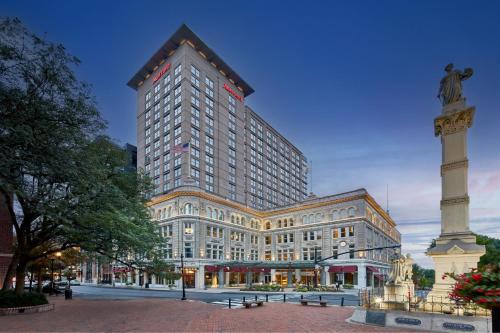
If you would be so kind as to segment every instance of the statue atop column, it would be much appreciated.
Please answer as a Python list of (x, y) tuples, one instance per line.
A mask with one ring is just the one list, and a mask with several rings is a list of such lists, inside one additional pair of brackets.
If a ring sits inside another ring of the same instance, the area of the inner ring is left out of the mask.
[(445, 67), (446, 75), (441, 79), (438, 97), (444, 106), (457, 102), (463, 99), (462, 90), (462, 81), (466, 80), (472, 76), (473, 72), (472, 68), (465, 68), (463, 72), (454, 68), (454, 65), (451, 63)]

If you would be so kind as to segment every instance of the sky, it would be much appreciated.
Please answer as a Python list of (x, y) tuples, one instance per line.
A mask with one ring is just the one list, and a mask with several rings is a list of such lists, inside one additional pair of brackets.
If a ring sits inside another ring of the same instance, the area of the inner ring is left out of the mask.
[(434, 137), (433, 119), (442, 111), (436, 96), (445, 65), (451, 62), (458, 68), (472, 67), (475, 75), (463, 84), (467, 103), (477, 107), (473, 126), (468, 132), (470, 216), (472, 230), (478, 233), (500, 237), (500, 76), (500, 25), (498, 21), (500, 2), (488, 1), (242, 1), (41, 1), (5, 0), (0, 3), (0, 16), (18, 16), (30, 30), (52, 41), (64, 44), (67, 50), (82, 61), (76, 71), (79, 78), (91, 84), (100, 109), (108, 124), (108, 134), (121, 143), (136, 143), (135, 115), (136, 93), (125, 84), (182, 23), (186, 24), (256, 90), (244, 101), (300, 149), (312, 163), (312, 192), (323, 196), (365, 187), (385, 209), (387, 205), (403, 237), (403, 252), (410, 252), (420, 265), (432, 268), (432, 262), (424, 253), (432, 238), (439, 236), (441, 185), (440, 181), (441, 139)]

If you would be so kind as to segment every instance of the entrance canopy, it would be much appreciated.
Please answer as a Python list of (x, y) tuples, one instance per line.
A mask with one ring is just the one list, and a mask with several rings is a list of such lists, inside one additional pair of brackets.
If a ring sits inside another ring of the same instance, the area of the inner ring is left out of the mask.
[(329, 270), (328, 270), (329, 272), (338, 273), (352, 273), (357, 272), (357, 266), (353, 265), (350, 265), (346, 266), (330, 266)]
[(372, 272), (377, 273), (379, 272), (379, 269), (377, 267), (371, 266), (367, 266), (367, 270)]

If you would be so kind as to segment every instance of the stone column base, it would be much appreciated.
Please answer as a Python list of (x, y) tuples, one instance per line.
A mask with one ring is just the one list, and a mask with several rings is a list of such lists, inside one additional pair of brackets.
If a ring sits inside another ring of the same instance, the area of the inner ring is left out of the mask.
[(452, 238), (450, 234), (445, 236), (440, 236), (436, 242), (436, 246), (427, 250), (427, 255), (431, 257), (435, 265), (435, 282), (432, 290), (427, 297), (427, 303), (449, 303), (453, 302), (449, 299), (449, 295), (456, 281), (447, 276), (443, 279), (444, 273), (453, 273), (457, 274), (468, 273), (474, 268), (476, 268), (481, 256), (485, 253), (485, 249), (484, 245), (477, 245), (469, 234), (463, 240), (459, 238)]

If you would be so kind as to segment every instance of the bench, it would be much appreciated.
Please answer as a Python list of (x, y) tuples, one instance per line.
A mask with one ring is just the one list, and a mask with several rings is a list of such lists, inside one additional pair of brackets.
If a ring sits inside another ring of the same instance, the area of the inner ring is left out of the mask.
[(246, 301), (242, 303), (245, 307), (246, 308), (250, 308), (252, 305), (261, 306), (265, 303), (264, 302), (260, 300), (256, 301)]
[(309, 300), (305, 300), (303, 299), (300, 301), (301, 305), (307, 306), (309, 304), (318, 304), (323, 307), (325, 307), (327, 306), (327, 302), (322, 300), (321, 301)]

